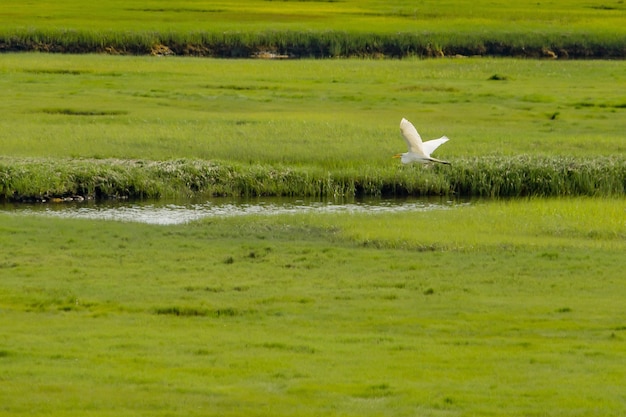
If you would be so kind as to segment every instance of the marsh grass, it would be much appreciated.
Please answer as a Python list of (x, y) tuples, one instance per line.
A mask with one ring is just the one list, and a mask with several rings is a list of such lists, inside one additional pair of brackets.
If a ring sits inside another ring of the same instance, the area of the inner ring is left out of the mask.
[[(473, 59), (380, 61), (360, 60), (267, 62), (199, 59), (22, 54), (6, 54), (0, 61), (2, 90), (6, 92), (1, 108), (3, 155), (11, 156), (84, 157), (163, 160), (177, 158), (198, 158), (274, 164), (336, 166), (389, 165), (389, 157), (405, 147), (396, 127), (401, 116), (413, 121), (425, 139), (447, 135), (452, 141), (436, 151), (442, 157), (527, 154), (584, 156), (617, 155), (624, 152), (624, 116), (626, 97), (615, 86), (625, 82), (622, 61), (557, 62), (553, 61)], [(495, 74), (507, 80), (489, 80)]]
[(31, 51), (59, 53), (106, 53), (116, 55), (169, 55), (229, 58), (277, 57), (282, 58), (330, 58), (363, 57), (386, 58), (464, 56), (493, 56), (539, 58), (591, 58), (600, 59), (621, 58), (625, 56), (624, 35), (578, 33), (574, 35), (545, 32), (529, 32), (506, 33), (481, 31), (469, 35), (465, 32), (451, 33), (408, 32), (404, 33), (365, 33), (336, 31), (267, 31), (251, 33), (233, 32), (216, 33), (210, 32), (190, 33), (129, 32), (115, 33), (65, 30), (19, 31), (0, 33), (1, 52)]
[[(447, 194), (486, 195), (600, 195), (612, 198), (519, 199), (476, 203), (440, 212), (381, 215), (292, 215), (209, 220), (173, 227), (26, 217), (0, 213), (0, 311), (3, 321), (0, 355), (0, 414), (15, 415), (359, 415), (624, 415), (624, 270), (624, 127), (623, 62), (500, 60), (420, 60), (238, 61), (4, 53), (0, 58), (1, 192), (5, 198), (70, 196), (263, 195)], [(619, 2), (598, 6), (560, 1), (542, 4), (473, 2), (475, 18), (459, 16), (457, 3), (338, 2), (256, 2), (158, 4), (147, 0), (103, 3), (39, 2), (36, 13), (28, 3), (4, 3), (0, 47), (83, 52), (83, 46), (112, 54), (225, 54), (205, 47), (212, 38), (233, 56), (248, 56), (262, 47), (270, 52), (319, 56), (451, 55), (460, 44), (469, 53), (509, 54), (524, 50), (550, 57), (623, 54), (623, 8)], [(447, 133), (453, 141), (437, 155), (456, 161), (450, 169), (390, 166), (390, 156), (404, 147), (396, 128), (399, 117), (413, 119), (425, 138)], [(459, 33), (441, 33), (440, 27), (458, 27)]]
[(451, 187), (457, 195), (496, 197), (543, 196), (594, 195), (599, 196), (622, 195), (626, 192), (626, 162), (618, 158), (596, 159), (554, 158), (521, 156), (516, 158), (480, 158), (455, 164), (448, 176)]
[[(522, 248), (539, 250), (548, 259), (558, 259), (561, 248), (576, 248), (589, 247), (615, 249), (622, 247), (626, 241), (626, 223), (624, 215), (626, 211), (623, 197), (605, 199), (587, 198), (542, 198), (491, 200), (477, 200), (465, 206), (448, 210), (417, 213), (397, 213), (380, 216), (338, 216), (332, 219), (332, 223), (341, 224), (341, 236), (364, 246), (400, 248), (429, 252), (453, 250), (469, 252), (497, 247), (506, 252)], [(322, 225), (330, 226), (322, 216), (316, 219)]]
[(82, 109), (62, 108), (44, 108), (39, 111), (48, 114), (56, 114), (74, 116), (112, 116), (128, 114), (128, 111), (116, 110), (86, 110)]
[[(280, 56), (295, 57), (341, 57), (354, 56), (387, 57), (463, 55), (502, 55), (507, 56), (608, 58), (624, 56), (623, 4), (618, 2), (604, 8), (560, 0), (549, 4), (497, 2), (476, 2), (469, 6), (456, 0), (448, 3), (423, 2), (418, 5), (404, 1), (376, 2), (372, 1), (312, 2), (273, 2), (250, 0), (230, 4), (206, 2), (201, 6), (191, 3), (186, 7), (165, 7), (153, 0), (144, 0), (121, 4), (94, 5), (86, 10), (73, 0), (65, 0), (54, 4), (45, 2), (38, 5), (38, 15), (33, 15), (32, 10), (19, 4), (10, 4), (10, 18), (3, 19), (0, 34), (0, 48), (5, 51), (35, 50), (49, 52), (104, 52), (114, 54), (171, 54), (222, 57)], [(459, 15), (458, 10), (468, 10)]]
[[(3, 92), (0, 138), (3, 145), (1, 193), (4, 198), (80, 195), (149, 197), (205, 193), (217, 195), (298, 195), (319, 196), (447, 194), (493, 196), (541, 195), (617, 195), (623, 187), (623, 163), (626, 97), (614, 86), (625, 82), (622, 61), (592, 61), (574, 62), (474, 59), (380, 61), (368, 60), (299, 61), (275, 62), (29, 54), (7, 54), (0, 61)], [(437, 150), (436, 156), (455, 162), (448, 170), (398, 166), (390, 157), (405, 148), (397, 127), (400, 116), (412, 119), (425, 139), (446, 134), (452, 141)]]
[(91, 199), (223, 196), (293, 196), (329, 198), (375, 196), (416, 196), (443, 195), (463, 197), (584, 196), (620, 196), (626, 193), (626, 160), (615, 158), (584, 159), (562, 158), (502, 158), (455, 159), (451, 167), (393, 167), (375, 170), (338, 169), (329, 171), (313, 167), (300, 167), (228, 164), (193, 160), (183, 160), (159, 162), (136, 160), (49, 160), (33, 159), (0, 161), (0, 197), (5, 200), (26, 201), (47, 201), (59, 198), (78, 196)]
[[(488, 201), (443, 211), (390, 215), (310, 214), (213, 219), (179, 226), (157, 227), (143, 224), (59, 219), (0, 214), (1, 309), (4, 320), (0, 354), (4, 378), (11, 381), (0, 393), (4, 414), (75, 415), (75, 409), (95, 415), (173, 415), (294, 415), (400, 415), (421, 414), (545, 416), (590, 414), (623, 415), (623, 383), (625, 323), (622, 317), (625, 227), (623, 199), (576, 199)], [(436, 250), (420, 251), (423, 245), (435, 246)]]

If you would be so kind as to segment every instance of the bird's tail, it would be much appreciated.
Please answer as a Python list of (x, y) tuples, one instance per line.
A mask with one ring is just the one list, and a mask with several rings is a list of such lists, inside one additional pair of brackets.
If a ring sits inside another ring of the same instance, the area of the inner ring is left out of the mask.
[(449, 165), (451, 165), (451, 163), (447, 161), (441, 160), (431, 157), (429, 157), (429, 161), (433, 162), (438, 163)]

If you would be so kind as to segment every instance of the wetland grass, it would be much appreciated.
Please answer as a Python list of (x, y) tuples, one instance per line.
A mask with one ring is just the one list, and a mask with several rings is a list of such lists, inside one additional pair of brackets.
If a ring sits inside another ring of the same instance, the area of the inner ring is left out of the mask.
[(414, 213), (394, 213), (383, 216), (336, 216), (331, 219), (319, 217), (318, 224), (331, 228), (333, 224), (341, 224), (341, 236), (363, 246), (428, 251), (454, 251), (469, 252), (500, 249), (506, 252), (521, 249), (530, 249), (540, 251), (548, 257), (565, 249), (580, 249), (584, 247), (612, 251), (626, 244), (626, 223), (624, 215), (626, 211), (623, 197), (607, 198), (566, 197), (562, 198), (535, 198), (483, 200), (479, 199), (463, 207), (437, 211)]
[(387, 215), (308, 214), (214, 219), (176, 226), (45, 218), (0, 213), (0, 310), (5, 320), (0, 341), (1, 377), (10, 382), (0, 393), (3, 415), (76, 415), (76, 410), (94, 415), (288, 415), (399, 416), (419, 414), (528, 416), (623, 415), (625, 323), (623, 319), (625, 227), (623, 199), (576, 199), (490, 201), (441, 211)]
[[(0, 337), (0, 415), (250, 415), (373, 415), (624, 416), (624, 242), (624, 127), (623, 62), (467, 59), (421, 60), (236, 61), (35, 54), (0, 55), (1, 128), (0, 190), (4, 198), (70, 196), (260, 195), (449, 194), (485, 195), (592, 195), (606, 198), (515, 199), (474, 204), (445, 211), (386, 215), (290, 215), (209, 220), (177, 226), (158, 227), (141, 224), (29, 217), (0, 212), (0, 312), (4, 323)], [(85, 4), (69, 1), (32, 4), (16, 2), (0, 5), (0, 47), (83, 52), (88, 48), (113, 54), (170, 54), (248, 56), (257, 52), (313, 56), (438, 56), (456, 53), (539, 55), (547, 57), (623, 56), (623, 6), (620, 2), (597, 6), (560, 0), (549, 3), (473, 2), (472, 12), (459, 20), (460, 3), (351, 2), (187, 2), (169, 6), (149, 0)], [(391, 166), (389, 157), (404, 146), (396, 129), (400, 116), (415, 120), (425, 137), (446, 133), (454, 142), (441, 155), (456, 162), (449, 170)], [(441, 33), (440, 27), (458, 27), (459, 33)], [(225, 49), (208, 49), (212, 38)]]
[(351, 169), (328, 171), (319, 168), (257, 165), (246, 165), (189, 160), (181, 160), (160, 162), (136, 160), (39, 160), (35, 159), (0, 161), (0, 199), (7, 201), (46, 201), (75, 197), (92, 199), (224, 196), (234, 197), (269, 196), (292, 196), (325, 198), (383, 196), (424, 196), (441, 195), (461, 197), (490, 197), (621, 196), (626, 193), (626, 160), (618, 158), (604, 158), (578, 160), (573, 158), (484, 158), (453, 160), (452, 167), (390, 167), (385, 169), (360, 171)]
[(5, 54), (0, 61), (2, 87), (6, 94), (1, 107), (3, 156), (166, 160), (179, 158), (212, 160), (265, 165), (318, 166), (329, 169), (389, 166), (389, 157), (405, 147), (397, 128), (401, 116), (413, 121), (424, 138), (446, 135), (452, 140), (437, 152), (443, 157), (511, 156), (515, 155), (579, 157), (613, 156), (625, 153), (625, 96), (615, 85), (626, 83), (623, 61), (547, 61), (492, 59), (375, 61), (371, 60), (295, 61), (242, 61), (202, 59), (24, 54)]
[(456, 0), (443, 4), (436, 2), (408, 3), (404, 1), (280, 2), (249, 0), (229, 4), (222, 2), (190, 2), (184, 6), (165, 7), (155, 0), (144, 0), (121, 3), (116, 1), (101, 5), (93, 5), (87, 10), (74, 0), (65, 0), (53, 3), (41, 2), (38, 6), (38, 15), (33, 15), (32, 8), (15, 3), (1, 6), (11, 9), (0, 20), (0, 51), (83, 52), (121, 54), (168, 54), (223, 57), (279, 56), (284, 57), (382, 57), (478, 55), (560, 58), (608, 58), (625, 57), (624, 6), (620, 1), (605, 7), (593, 7), (586, 3), (561, 0), (545, 4), (531, 2), (481, 1), (469, 4)]
[[(615, 85), (625, 82), (622, 61), (595, 61), (573, 62), (486, 59), (377, 61), (369, 60), (305, 61), (231, 61), (198, 59), (24, 54), (6, 54), (0, 61), (5, 98), (1, 112), (3, 155), (0, 164), (0, 195), (5, 199), (37, 199), (78, 195), (93, 197), (147, 197), (201, 195), (295, 195), (329, 197), (375, 195), (524, 196), (619, 195), (624, 193), (625, 97)], [(390, 157), (405, 147), (396, 127), (401, 116), (412, 118), (425, 138), (446, 134), (452, 140), (437, 154), (454, 162), (451, 167), (427, 169), (394, 164)]]
[(266, 31), (253, 33), (237, 32), (164, 33), (152, 32), (99, 32), (64, 30), (20, 30), (13, 32), (0, 33), (0, 52), (15, 52), (32, 51), (56, 53), (106, 53), (114, 55), (160, 55), (197, 56), (219, 58), (343, 58), (351, 57), (390, 58), (422, 57), (427, 58), (450, 56), (498, 56), (503, 57), (612, 59), (625, 57), (624, 39), (626, 35), (600, 34), (593, 36), (583, 33), (574, 36), (548, 32), (529, 34), (523, 31), (516, 33), (478, 33), (468, 36), (465, 32), (453, 33), (363, 33), (339, 31)]

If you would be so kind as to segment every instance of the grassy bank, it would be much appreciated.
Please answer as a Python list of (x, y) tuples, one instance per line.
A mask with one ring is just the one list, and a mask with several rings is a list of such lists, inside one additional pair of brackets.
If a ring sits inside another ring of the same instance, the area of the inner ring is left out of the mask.
[(431, 33), (427, 32), (385, 33), (365, 33), (338, 31), (266, 31), (253, 33), (231, 32), (164, 33), (154, 32), (98, 32), (67, 30), (30, 30), (0, 31), (0, 52), (16, 52), (33, 51), (59, 53), (104, 53), (116, 55), (171, 55), (222, 58), (311, 58), (366, 57), (383, 58), (465, 56), (491, 56), (537, 58), (610, 59), (626, 57), (625, 35), (616, 34), (558, 33), (543, 32), (539, 33), (515, 32), (492, 33), (478, 32), (470, 34), (459, 32)]
[(298, 167), (259, 165), (247, 165), (189, 160), (161, 162), (137, 160), (45, 160), (37, 159), (15, 160), (0, 160), (0, 199), (11, 201), (54, 201), (65, 198), (142, 198), (218, 196), (310, 196), (327, 198), (365, 196), (401, 196), (450, 195), (466, 197), (486, 196), (492, 197), (547, 196), (613, 196), (626, 194), (626, 160), (619, 158), (577, 159), (573, 158), (532, 158), (527, 156), (512, 158), (481, 158), (452, 160), (452, 166), (390, 166), (384, 169), (364, 168), (327, 171), (316, 167)]
[(0, 391), (0, 415), (184, 415), (365, 416), (373, 415), (522, 416), (624, 415), (625, 324), (623, 319), (625, 229), (622, 199), (544, 199), (468, 205), (449, 210), (389, 215), (296, 215), (219, 219), (179, 226), (158, 227), (139, 224), (46, 218), (0, 214), (0, 312), (4, 318), (0, 342), (0, 361), (5, 388)]
[(37, 13), (33, 13), (32, 6), (15, 1), (4, 2), (0, 8), (0, 51), (36, 50), (50, 52), (101, 52), (117, 54), (169, 54), (220, 57), (250, 57), (262, 52), (290, 57), (404, 56), (483, 55), (565, 58), (601, 58), (624, 57), (626, 32), (623, 25), (626, 9), (622, 2), (614, 1), (597, 5), (586, 2), (560, 0), (548, 3), (493, 1), (477, 1), (470, 4), (457, 0), (442, 3), (428, 1), (419, 3), (404, 1), (278, 2), (250, 0), (229, 3), (214, 1), (186, 1), (167, 6), (156, 0), (110, 1), (85, 8), (75, 0), (66, 0), (54, 2), (44, 0), (37, 3)]

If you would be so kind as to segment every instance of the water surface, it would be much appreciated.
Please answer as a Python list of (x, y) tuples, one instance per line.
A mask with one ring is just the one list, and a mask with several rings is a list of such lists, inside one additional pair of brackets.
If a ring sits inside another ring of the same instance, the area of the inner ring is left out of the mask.
[(95, 202), (91, 201), (83, 202), (48, 203), (34, 204), (8, 204), (0, 205), (0, 211), (24, 215), (93, 219), (136, 222), (163, 225), (181, 224), (212, 217), (223, 217), (253, 215), (268, 215), (311, 212), (322, 213), (336, 213), (340, 212), (357, 213), (373, 213), (442, 210), (468, 203), (445, 198), (403, 199), (390, 199), (336, 200), (329, 201), (277, 198), (242, 199), (222, 198), (214, 198), (209, 200), (199, 201), (155, 201), (121, 202), (117, 201)]

